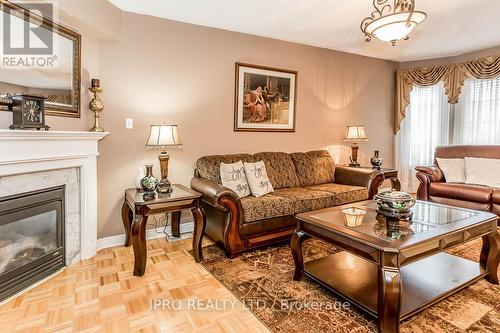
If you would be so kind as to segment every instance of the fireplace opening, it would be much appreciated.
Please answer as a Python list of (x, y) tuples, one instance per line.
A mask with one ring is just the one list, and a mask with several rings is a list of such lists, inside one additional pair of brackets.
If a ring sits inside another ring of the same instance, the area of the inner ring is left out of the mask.
[(64, 201), (65, 185), (61, 186), (23, 193), (0, 198), (0, 302), (63, 268), (65, 264), (64, 227)]

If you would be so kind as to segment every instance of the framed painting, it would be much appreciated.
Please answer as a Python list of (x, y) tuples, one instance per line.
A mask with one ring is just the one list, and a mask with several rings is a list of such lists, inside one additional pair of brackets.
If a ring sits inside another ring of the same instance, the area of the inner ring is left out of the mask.
[(288, 70), (242, 63), (236, 63), (235, 74), (235, 96), (234, 131), (258, 131), (281, 132), (295, 132), (295, 114), (297, 75), (297, 71)]

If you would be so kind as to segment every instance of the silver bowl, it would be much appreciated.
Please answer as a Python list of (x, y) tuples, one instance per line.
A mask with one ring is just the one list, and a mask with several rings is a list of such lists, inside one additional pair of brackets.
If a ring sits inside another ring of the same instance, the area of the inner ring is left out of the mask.
[(411, 218), (412, 213), (411, 208), (415, 205), (416, 201), (411, 195), (405, 192), (393, 191), (384, 191), (374, 196), (374, 200), (377, 205), (377, 212), (387, 217), (391, 218), (406, 219)]

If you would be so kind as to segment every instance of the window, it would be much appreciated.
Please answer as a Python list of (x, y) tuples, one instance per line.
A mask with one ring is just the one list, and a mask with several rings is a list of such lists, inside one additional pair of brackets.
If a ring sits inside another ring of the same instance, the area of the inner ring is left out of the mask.
[(414, 170), (416, 165), (428, 165), (433, 163), (433, 156), (435, 148), (440, 145), (447, 145), (450, 140), (450, 106), (447, 102), (443, 81), (435, 85), (427, 87), (414, 87), (410, 96), (410, 105), (406, 111), (406, 117), (401, 124), (401, 129), (398, 133), (396, 140), (396, 162), (403, 190), (412, 192), (416, 191), (418, 184)]
[(401, 128), (396, 137), (396, 164), (398, 169), (403, 190), (411, 192), (415, 192), (418, 185), (414, 168), (418, 165), (432, 165), (436, 146), (454, 144), (460, 145), (471, 144), (500, 144), (500, 78), (486, 80), (470, 79), (465, 80), (457, 105), (450, 105), (447, 101), (443, 82), (427, 87), (414, 87), (410, 96), (410, 105), (406, 111), (406, 117), (401, 123)]
[(452, 142), (455, 144), (500, 144), (500, 78), (488, 80), (467, 79), (464, 84), (458, 103), (454, 106), (453, 117), (453, 138)]

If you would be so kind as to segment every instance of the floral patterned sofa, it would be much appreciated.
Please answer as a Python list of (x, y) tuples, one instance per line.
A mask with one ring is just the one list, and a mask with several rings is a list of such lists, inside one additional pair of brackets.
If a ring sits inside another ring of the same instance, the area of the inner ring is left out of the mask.
[[(191, 182), (191, 188), (203, 194), (202, 203), (207, 219), (205, 234), (223, 246), (228, 257), (235, 257), (243, 251), (285, 240), (290, 238), (296, 225), (295, 214), (364, 200), (372, 198), (385, 178), (383, 174), (375, 170), (344, 167), (336, 167), (328, 151), (312, 151), (305, 153), (264, 152), (255, 154), (212, 155), (199, 158), (196, 164), (195, 175)], [(252, 196), (240, 198), (235, 192), (221, 185), (220, 172), (220, 163), (233, 163), (241, 160), (245, 162), (264, 161), (267, 173), (275, 192), (256, 198)]]

